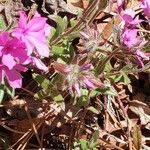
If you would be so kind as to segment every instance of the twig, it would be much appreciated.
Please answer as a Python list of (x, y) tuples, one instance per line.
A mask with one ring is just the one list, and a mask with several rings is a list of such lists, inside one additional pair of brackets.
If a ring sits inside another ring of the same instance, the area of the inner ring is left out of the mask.
[(1, 126), (6, 129), (12, 132), (19, 134), (24, 134), (25, 132), (18, 131), (10, 128), (10, 127), (7, 126), (2, 123), (0, 123)]
[[(33, 128), (30, 128), (17, 142), (12, 145), (9, 149), (11, 149), (19, 143), (21, 142), (21, 143), (17, 148), (16, 150), (20, 150), (25, 147), (30, 138), (33, 136), (34, 132), (33, 133)], [(35, 124), (37, 125), (35, 125), (37, 129), (39, 129), (43, 123), (54, 111), (54, 110), (51, 111), (46, 113), (45, 117), (41, 118), (41, 120), (40, 121)]]
[(118, 96), (117, 98), (116, 98), (121, 109), (123, 113), (127, 123), (127, 130), (128, 142), (129, 150), (132, 150), (132, 142), (130, 132), (130, 124), (129, 119), (126, 112), (120, 99), (119, 98)]
[(104, 128), (107, 132), (108, 130), (107, 126), (108, 128), (108, 121), (109, 117), (107, 109), (108, 101), (107, 97), (106, 96), (105, 94), (104, 97), (104, 105), (105, 119), (105, 124)]
[(35, 135), (40, 146), (42, 148), (41, 142), (39, 136), (35, 125), (34, 122), (33, 122), (29, 111), (27, 105), (25, 106), (25, 110), (29, 119), (29, 121), (31, 124), (33, 128)]
[[(104, 139), (100, 137), (99, 138), (100, 144), (102, 142), (106, 143), (106, 144), (104, 148), (106, 148), (106, 147), (109, 148), (114, 148), (116, 150), (125, 150), (115, 145), (110, 143)], [(103, 146), (102, 143), (101, 146)]]

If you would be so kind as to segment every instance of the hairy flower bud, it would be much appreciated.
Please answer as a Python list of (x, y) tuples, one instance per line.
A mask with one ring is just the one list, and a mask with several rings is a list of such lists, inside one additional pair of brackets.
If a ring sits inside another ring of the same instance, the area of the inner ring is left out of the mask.
[(72, 64), (68, 65), (59, 63), (55, 62), (57, 63), (53, 63), (53, 66), (56, 71), (61, 74), (64, 75), (65, 80), (68, 86), (68, 88), (72, 94), (75, 91), (79, 97), (81, 94), (80, 89), (83, 88), (93, 89), (99, 87), (101, 88), (104, 87), (103, 83), (93, 75), (91, 71), (93, 67), (92, 64), (84, 64), (80, 66), (81, 65), (76, 64)]

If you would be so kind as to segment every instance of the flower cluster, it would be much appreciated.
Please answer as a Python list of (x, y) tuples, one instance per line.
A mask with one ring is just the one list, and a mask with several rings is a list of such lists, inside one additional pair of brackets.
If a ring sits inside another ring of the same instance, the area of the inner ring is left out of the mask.
[(74, 90), (76, 92), (78, 96), (81, 96), (81, 89), (84, 88), (90, 89), (94, 89), (99, 87), (100, 88), (104, 87), (104, 84), (98, 79), (93, 75), (91, 71), (93, 68), (92, 64), (87, 63), (87, 64), (80, 65), (76, 64), (72, 64), (68, 65), (59, 63), (54, 62), (56, 63), (53, 63), (53, 66), (58, 73), (60, 73), (65, 76), (65, 81), (69, 88), (71, 94)]
[(7, 80), (11, 87), (16, 88), (21, 88), (22, 84), (22, 79), (21, 72), (23, 72), (27, 71), (27, 65), (31, 64), (35, 66), (39, 69), (46, 71), (47, 67), (42, 63), (41, 58), (42, 57), (48, 57), (49, 55), (49, 49), (47, 41), (47, 37), (50, 31), (50, 27), (46, 22), (46, 18), (42, 17), (36, 12), (36, 13), (31, 20), (28, 20), (28, 18), (25, 12), (20, 12), (20, 16), (18, 24), (11, 32), (1, 32), (0, 35), (0, 81), (3, 83), (6, 76)]
[[(124, 49), (131, 53), (133, 55), (134, 55), (137, 62), (139, 66), (144, 67), (143, 60), (149, 60), (149, 58), (146, 53), (143, 52), (142, 49), (144, 45), (145, 45), (147, 41), (145, 41), (139, 36), (137, 28), (138, 28), (139, 23), (140, 23), (144, 20), (139, 19), (139, 17), (134, 10), (130, 8), (128, 9), (124, 9), (124, 0), (117, 0), (118, 10), (118, 12), (121, 17), (123, 24), (123, 28), (121, 33), (121, 37), (120, 41)], [(149, 18), (150, 6), (150, 2), (149, 4), (148, 0), (142, 0), (141, 7), (143, 10), (146, 16)]]

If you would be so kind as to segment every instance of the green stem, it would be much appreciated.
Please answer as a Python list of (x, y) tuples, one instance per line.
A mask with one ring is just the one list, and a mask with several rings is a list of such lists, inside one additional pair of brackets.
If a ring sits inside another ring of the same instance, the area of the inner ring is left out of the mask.
[(119, 49), (117, 47), (117, 49), (113, 51), (110, 55), (103, 60), (103, 62), (99, 61), (97, 66), (96, 69), (96, 74), (98, 75), (102, 73), (105, 67), (105, 64), (117, 53)]

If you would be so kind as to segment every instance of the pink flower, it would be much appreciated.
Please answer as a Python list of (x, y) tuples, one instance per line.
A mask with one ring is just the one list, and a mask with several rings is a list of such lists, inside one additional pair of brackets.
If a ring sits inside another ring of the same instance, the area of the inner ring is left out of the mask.
[(128, 47), (129, 49), (137, 45), (140, 41), (140, 40), (137, 35), (137, 30), (135, 29), (131, 29), (125, 28), (123, 31), (121, 38), (121, 42), (122, 42), (124, 46)]
[(144, 67), (143, 60), (150, 60), (149, 57), (148, 55), (147, 57), (147, 54), (138, 49), (136, 52), (136, 59), (138, 64), (142, 67)]
[(144, 13), (148, 18), (150, 21), (150, 0), (142, 0), (141, 7), (143, 9)]
[(26, 48), (24, 43), (16, 38), (10, 38), (9, 33), (7, 32), (2, 32), (0, 35), (0, 51), (1, 63), (6, 66), (11, 70), (16, 64), (21, 64), (25, 63), (28, 58)]
[(21, 71), (26, 72), (27, 70), (27, 68), (23, 66), (19, 65), (14, 66), (12, 69), (10, 69), (6, 66), (2, 64), (0, 66), (0, 82), (1, 82), (3, 81), (5, 76), (6, 76), (7, 80), (11, 87), (16, 88), (21, 88), (22, 86), (22, 77), (20, 73)]
[(144, 66), (143, 60), (149, 60), (149, 58), (148, 53), (145, 53), (141, 51), (141, 50), (147, 42), (148, 41), (144, 41), (138, 36), (137, 31), (136, 29), (130, 29), (126, 28), (123, 30), (122, 39), (122, 46), (123, 44), (124, 48), (127, 48), (128, 52), (132, 54), (136, 60), (138, 65), (142, 67)]
[(117, 6), (118, 12), (122, 19), (125, 25), (125, 27), (129, 26), (134, 27), (143, 21), (144, 20), (139, 19), (139, 16), (136, 16), (136, 14), (134, 10), (130, 8), (131, 9), (125, 9), (125, 0), (117, 0)]
[(85, 88), (92, 89), (99, 87), (101, 88), (104, 87), (103, 83), (93, 75), (91, 71), (93, 68), (92, 64), (84, 64), (80, 66), (77, 64), (73, 64), (69, 65), (58, 63), (53, 63), (53, 65), (54, 69), (63, 75), (64, 75), (65, 79), (65, 82), (68, 86), (71, 93), (74, 91), (76, 92), (78, 96), (81, 96), (81, 88)]
[(130, 26), (134, 27), (143, 21), (140, 19), (139, 20), (139, 16), (136, 16), (136, 14), (134, 10), (132, 9), (125, 9), (127, 10), (123, 11), (121, 15), (123, 20), (125, 24), (125, 26), (131, 25)]
[(117, 0), (117, 8), (119, 13), (122, 13), (120, 12), (124, 9), (125, 5), (125, 1), (123, 0)]
[(28, 50), (28, 55), (31, 55), (34, 49), (35, 49), (34, 53), (37, 55), (45, 57), (48, 57), (49, 55), (49, 49), (48, 44), (46, 38), (47, 37), (50, 30), (50, 27), (46, 22), (47, 19), (43, 17), (42, 17), (37, 13), (34, 15), (32, 19), (28, 21), (27, 18), (27, 14), (26, 16), (25, 12), (20, 12), (20, 16), (19, 20), (18, 27), (15, 28), (12, 34), (15, 38), (16, 37), (21, 40), (25, 43)]

